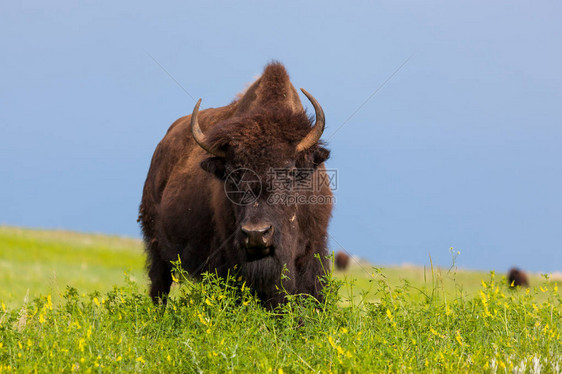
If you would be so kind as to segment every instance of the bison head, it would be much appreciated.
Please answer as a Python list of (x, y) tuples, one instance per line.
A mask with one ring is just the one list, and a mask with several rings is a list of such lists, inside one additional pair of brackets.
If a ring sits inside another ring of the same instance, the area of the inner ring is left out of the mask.
[[(310, 206), (299, 204), (299, 196), (304, 199), (319, 192), (314, 189), (302, 190), (298, 184), (309, 183), (318, 168), (329, 156), (329, 152), (320, 141), (325, 122), (323, 110), (315, 98), (303, 89), (304, 93), (314, 106), (316, 119), (314, 125), (304, 110), (296, 111), (285, 105), (275, 105), (252, 111), (209, 126), (204, 134), (199, 125), (198, 115), (201, 99), (196, 105), (191, 116), (191, 130), (193, 137), (199, 146), (214, 156), (201, 161), (201, 167), (223, 182), (228, 199), (224, 199), (227, 211), (224, 215), (230, 217), (235, 250), (243, 268), (258, 290), (267, 288), (278, 278), (283, 265), (287, 265), (290, 273), (295, 260), (307, 250), (307, 237), (302, 237), (303, 225), (314, 226), (314, 212)], [(202, 122), (209, 120), (203, 116)]]

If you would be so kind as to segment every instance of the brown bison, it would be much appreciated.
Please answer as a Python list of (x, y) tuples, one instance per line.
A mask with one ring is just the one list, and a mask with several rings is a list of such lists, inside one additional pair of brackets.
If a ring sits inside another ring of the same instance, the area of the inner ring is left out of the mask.
[(345, 253), (341, 251), (338, 251), (335, 256), (335, 266), (337, 270), (343, 271), (347, 269), (349, 263), (350, 257)]
[(508, 275), (508, 283), (510, 287), (514, 288), (518, 286), (523, 287), (529, 287), (529, 284), (527, 276), (523, 271), (517, 268), (513, 268), (509, 270)]
[[(227, 106), (199, 111), (200, 99), (190, 116), (183, 117), (174, 122), (155, 150), (144, 187), (139, 216), (146, 244), (148, 273), (151, 282), (150, 295), (155, 302), (168, 295), (172, 281), (170, 262), (181, 258), (181, 264), (188, 273), (197, 277), (207, 270), (223, 277), (238, 270), (266, 306), (271, 307), (283, 302), (284, 296), (279, 293), (281, 286), (291, 294), (304, 293), (320, 298), (322, 285), (319, 278), (329, 266), (327, 258), (327, 227), (331, 214), (333, 198), (324, 163), (330, 153), (320, 140), (325, 124), (323, 110), (314, 97), (302, 89), (315, 111), (315, 122), (307, 115), (283, 65), (271, 62), (265, 69), (261, 77)], [(285, 266), (288, 277), (281, 282), (281, 274)]]

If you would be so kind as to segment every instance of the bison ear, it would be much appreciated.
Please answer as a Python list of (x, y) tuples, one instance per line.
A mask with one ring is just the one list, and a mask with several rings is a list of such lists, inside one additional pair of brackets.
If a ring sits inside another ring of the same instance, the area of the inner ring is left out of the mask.
[(314, 151), (313, 156), (313, 160), (314, 168), (318, 167), (321, 164), (328, 159), (330, 155), (330, 151), (328, 149), (321, 147), (319, 147)]
[(221, 180), (225, 178), (226, 169), (225, 160), (223, 157), (212, 157), (206, 159), (202, 161), (200, 165), (202, 169), (214, 175)]

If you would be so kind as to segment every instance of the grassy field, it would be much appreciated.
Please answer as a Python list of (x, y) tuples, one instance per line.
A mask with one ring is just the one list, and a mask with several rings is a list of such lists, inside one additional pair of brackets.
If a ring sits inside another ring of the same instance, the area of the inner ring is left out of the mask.
[(144, 285), (146, 279), (142, 246), (140, 241), (135, 239), (60, 231), (33, 230), (7, 227), (0, 227), (0, 288), (0, 300), (9, 306), (20, 306), (26, 296), (33, 298), (42, 295), (51, 294), (56, 303), (68, 284), (84, 293), (96, 291), (106, 292), (115, 285), (123, 283), (125, 271), (133, 279)]
[(241, 279), (220, 280), (210, 276), (204, 281), (193, 283), (180, 273), (183, 282), (174, 288), (174, 296), (166, 307), (153, 305), (147, 297), (142, 246), (138, 240), (106, 236), (0, 227), (0, 372), (71, 372), (287, 372), (560, 372), (562, 368), (561, 320), (562, 304), (557, 282), (531, 276), (532, 289), (511, 291), (501, 276), (490, 273), (412, 267), (376, 268), (366, 263), (353, 264), (349, 271), (326, 278), (326, 300), (320, 304), (306, 297), (291, 297), (288, 304), (276, 311), (263, 310)]

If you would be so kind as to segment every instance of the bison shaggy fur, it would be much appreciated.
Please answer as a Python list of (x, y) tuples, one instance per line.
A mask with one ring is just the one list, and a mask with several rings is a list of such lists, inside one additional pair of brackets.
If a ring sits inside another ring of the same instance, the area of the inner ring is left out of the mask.
[[(263, 74), (244, 92), (226, 106), (198, 111), (199, 103), (191, 115), (183, 117), (173, 123), (155, 150), (144, 186), (139, 215), (145, 242), (151, 296), (155, 302), (166, 297), (172, 284), (171, 262), (180, 259), (182, 267), (192, 276), (199, 278), (203, 272), (210, 271), (222, 277), (238, 272), (266, 305), (272, 307), (284, 301), (280, 288), (291, 294), (304, 293), (321, 299), (322, 282), (320, 278), (329, 267), (327, 256), (327, 229), (332, 209), (332, 193), (327, 181), (324, 162), (331, 154), (319, 138), (323, 129), (323, 113), (317, 102), (303, 90), (315, 108), (316, 118), (307, 114), (282, 64), (274, 62), (265, 67)], [(275, 202), (271, 198), (283, 195), (289, 197), (302, 196), (305, 200), (322, 195), (324, 204)], [(242, 188), (256, 199), (249, 204), (243, 204), (227, 194), (232, 188)], [(304, 177), (312, 182), (312, 188), (299, 191), (295, 174), (304, 170)], [(272, 170), (287, 171), (281, 184)], [(259, 186), (244, 183), (249, 174), (259, 181)]]

